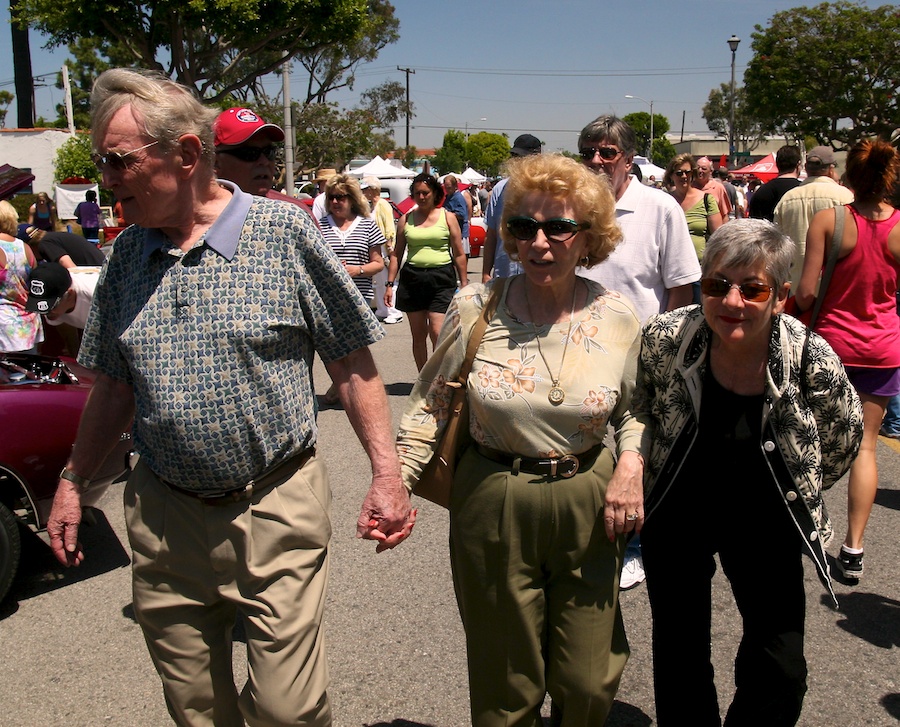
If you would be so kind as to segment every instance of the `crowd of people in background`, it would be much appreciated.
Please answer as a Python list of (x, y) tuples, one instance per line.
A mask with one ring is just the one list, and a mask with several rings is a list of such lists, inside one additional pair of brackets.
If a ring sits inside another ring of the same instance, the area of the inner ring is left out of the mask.
[[(684, 152), (671, 158), (660, 180), (640, 178), (635, 130), (614, 115), (600, 115), (580, 131), (577, 157), (545, 153), (532, 133), (515, 138), (502, 177), (471, 186), (423, 171), (408, 182), (412, 206), (396, 220), (378, 179), (320, 168), (314, 200), (275, 191), (281, 129), (245, 107), (211, 112), (180, 85), (156, 75), (115, 68), (100, 75), (92, 95), (94, 161), (117, 200), (116, 218), (133, 224), (101, 252), (103, 220), (93, 189), (74, 210), (82, 235), (63, 228), (51, 198), (40, 192), (22, 224), (10, 203), (0, 201), (0, 352), (38, 353), (48, 324), (67, 330), (65, 350), (100, 373), (69, 462), (63, 471), (48, 530), (55, 554), (64, 565), (80, 564), (80, 498), (107, 447), (133, 419), (141, 460), (125, 491), (128, 531), (134, 553), (134, 609), (177, 724), (331, 724), (321, 626), (328, 566), (330, 488), (315, 449), (318, 404), (343, 406), (371, 462), (371, 485), (359, 514), (358, 533), (384, 550), (407, 540), (417, 519), (409, 501), (446, 428), (452, 386), (466, 365), (471, 443), (460, 455), (450, 499), (450, 559), (467, 649), (473, 726), (540, 725), (545, 694), (552, 698), (552, 724), (603, 725), (629, 654), (618, 594), (646, 580), (652, 615), (654, 692), (659, 725), (722, 724), (710, 653), (712, 575), (717, 555), (743, 618), (734, 694), (725, 724), (795, 725), (805, 692), (803, 555), (809, 556), (829, 596), (835, 597), (826, 549), (833, 534), (821, 493), (849, 471), (848, 528), (834, 564), (853, 582), (864, 575), (864, 535), (878, 484), (875, 450), (879, 433), (900, 438), (900, 212), (890, 204), (900, 167), (897, 150), (884, 140), (863, 140), (849, 151), (843, 180), (832, 148), (785, 145), (775, 153), (777, 176), (763, 184)], [(417, 375), (394, 442), (389, 407), (368, 347), (406, 318)], [(740, 535), (739, 518), (765, 521), (768, 545), (780, 553), (779, 569), (760, 587), (757, 546)], [(240, 693), (230, 677), (230, 626), (239, 612), (246, 621), (250, 682)], [(698, 503), (714, 501), (723, 513), (692, 543), (693, 563), (685, 574), (679, 543)], [(486, 232), (480, 274), (469, 284), (472, 219), (483, 215)], [(318, 400), (310, 377), (313, 354), (319, 354), (333, 383)], [(154, 524), (163, 514), (175, 524), (163, 534)], [(208, 544), (228, 541), (227, 558)]]

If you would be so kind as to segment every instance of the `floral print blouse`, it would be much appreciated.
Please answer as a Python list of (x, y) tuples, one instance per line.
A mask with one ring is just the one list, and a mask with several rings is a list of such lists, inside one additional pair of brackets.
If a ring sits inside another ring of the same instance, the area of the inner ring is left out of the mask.
[[(539, 326), (517, 320), (507, 308), (505, 292), (480, 344), (467, 382), (470, 432), (474, 441), (487, 447), (531, 458), (557, 457), (570, 453), (581, 453), (602, 442), (611, 423), (615, 430), (618, 451), (650, 451), (644, 444), (645, 421), (631, 414), (630, 404), (635, 385), (641, 326), (633, 307), (619, 295), (588, 279), (577, 279), (588, 288), (587, 304), (575, 312), (569, 336), (569, 321)], [(400, 425), (398, 443), (404, 482), (411, 490), (445, 429), (452, 390), (448, 383), (457, 380), (469, 336), (490, 294), (492, 283), (470, 285), (458, 292), (451, 303), (436, 347), (415, 384)], [(552, 405), (547, 397), (557, 374), (566, 399), (559, 405)]]

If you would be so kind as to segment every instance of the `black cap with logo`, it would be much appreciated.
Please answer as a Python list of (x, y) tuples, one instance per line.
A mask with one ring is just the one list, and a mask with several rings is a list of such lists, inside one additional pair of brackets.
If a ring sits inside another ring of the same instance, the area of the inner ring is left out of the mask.
[(48, 262), (39, 265), (30, 272), (27, 285), (29, 295), (25, 307), (27, 311), (47, 314), (58, 305), (64, 295), (72, 285), (71, 277), (66, 268), (58, 263)]

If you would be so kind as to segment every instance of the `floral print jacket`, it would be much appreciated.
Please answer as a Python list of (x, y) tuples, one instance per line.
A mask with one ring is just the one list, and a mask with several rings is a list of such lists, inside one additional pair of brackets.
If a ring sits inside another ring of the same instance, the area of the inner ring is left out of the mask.
[[(801, 322), (785, 314), (774, 317), (770, 341), (761, 446), (774, 482), (778, 487), (807, 552), (813, 557), (822, 581), (834, 597), (824, 550), (834, 534), (821, 492), (834, 484), (849, 468), (856, 455), (862, 436), (862, 405), (839, 360), (826, 341), (814, 333), (810, 334), (805, 368), (802, 364), (807, 330)], [(646, 513), (649, 520), (670, 486), (696, 440), (701, 391), (711, 333), (699, 306), (691, 306), (652, 317), (643, 330), (638, 385), (634, 410), (652, 412), (655, 428), (645, 472)]]

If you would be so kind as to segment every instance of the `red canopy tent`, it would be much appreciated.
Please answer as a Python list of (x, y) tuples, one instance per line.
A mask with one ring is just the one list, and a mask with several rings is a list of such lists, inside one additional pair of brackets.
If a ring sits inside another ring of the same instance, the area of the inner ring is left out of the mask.
[(771, 153), (762, 159), (747, 166), (739, 169), (732, 170), (732, 174), (754, 175), (762, 181), (767, 182), (779, 175), (775, 162), (775, 154)]
[(31, 173), (11, 166), (6, 163), (0, 166), (0, 199), (6, 199), (12, 196), (18, 191), (30, 185), (35, 178)]

